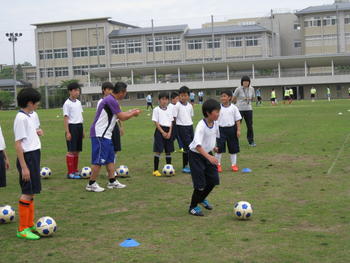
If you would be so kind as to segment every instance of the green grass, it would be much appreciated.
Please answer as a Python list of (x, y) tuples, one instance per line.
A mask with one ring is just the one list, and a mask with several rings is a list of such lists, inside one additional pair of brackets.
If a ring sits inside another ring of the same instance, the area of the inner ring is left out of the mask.
[[(15, 235), (18, 217), (15, 223), (0, 225), (1, 262), (237, 262), (294, 262), (348, 262), (350, 247), (350, 212), (349, 207), (350, 195), (349, 164), (350, 142), (346, 144), (331, 174), (326, 174), (349, 133), (350, 107), (348, 100), (336, 101), (296, 102), (292, 105), (265, 106), (254, 108), (254, 128), (257, 148), (249, 148), (245, 138), (246, 130), (242, 129), (241, 152), (238, 157), (238, 163), (241, 168), (248, 167), (254, 171), (250, 174), (231, 173), (229, 169), (229, 156), (224, 154), (221, 184), (212, 193), (209, 198), (214, 207), (213, 211), (205, 211), (205, 217), (199, 218), (188, 215), (187, 210), (192, 191), (191, 176), (180, 173), (182, 159), (179, 153), (173, 153), (173, 163), (178, 172), (173, 178), (156, 178), (151, 176), (153, 165), (152, 145), (154, 128), (146, 111), (140, 116), (125, 123), (126, 134), (122, 139), (122, 150), (118, 163), (128, 165), (132, 176), (121, 180), (128, 188), (117, 190), (107, 190), (102, 193), (90, 193), (85, 191), (86, 180), (65, 180), (65, 144), (62, 118), (60, 109), (38, 111), (45, 134), (42, 138), (42, 165), (52, 168), (53, 177), (42, 181), (42, 193), (36, 196), (36, 217), (51, 216), (58, 222), (58, 232), (52, 237), (33, 241), (19, 240)], [(15, 169), (15, 157), (12, 127), (16, 111), (0, 112), (0, 121), (5, 137), (12, 166), (7, 175), (8, 186), (0, 189), (0, 203), (10, 205), (16, 208), (19, 195), (18, 175)], [(238, 221), (233, 216), (233, 203), (241, 200), (249, 201), (254, 207), (253, 218), (248, 221)], [(80, 167), (89, 165), (90, 155), (90, 141), (86, 139), (80, 161)], [(136, 248), (121, 248), (118, 244), (127, 238), (133, 238), (142, 244)], [(94, 109), (84, 111), (85, 127), (86, 132), (92, 121)], [(98, 181), (104, 187), (107, 180), (104, 171)], [(200, 118), (200, 107), (196, 105), (195, 124)], [(338, 112), (345, 113), (339, 117)], [(162, 157), (161, 166), (165, 163)]]

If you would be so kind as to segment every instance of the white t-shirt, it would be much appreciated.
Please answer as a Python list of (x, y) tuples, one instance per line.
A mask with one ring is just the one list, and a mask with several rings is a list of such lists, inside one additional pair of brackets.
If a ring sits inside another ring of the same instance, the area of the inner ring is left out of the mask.
[(83, 123), (83, 117), (82, 115), (83, 109), (80, 101), (77, 99), (74, 101), (69, 98), (65, 101), (65, 102), (63, 106), (63, 115), (68, 117), (69, 121), (68, 119), (69, 124), (76, 124)]
[(28, 152), (37, 150), (41, 148), (41, 143), (36, 131), (35, 122), (31, 119), (31, 115), (23, 111), (19, 111), (16, 116), (15, 118), (14, 125), (14, 129), (15, 141), (17, 141), (21, 140), (21, 142), (22, 148), (24, 152)]
[(31, 120), (32, 120), (34, 124), (36, 129), (39, 129), (40, 127), (40, 121), (38, 115), (34, 110), (31, 114), (30, 112)]
[(168, 107), (171, 112), (173, 116), (173, 120), (174, 119), (174, 115), (175, 117), (174, 112), (175, 108), (175, 104), (169, 103), (167, 107)]
[(191, 151), (198, 153), (197, 149), (195, 148), (199, 145), (208, 153), (214, 149), (216, 145), (216, 138), (220, 137), (219, 127), (217, 122), (215, 120), (213, 127), (208, 127), (207, 124), (204, 119), (203, 119), (198, 122), (196, 129), (195, 128), (194, 138), (189, 147)]
[(165, 109), (163, 109), (158, 106), (155, 108), (154, 108), (152, 116), (152, 121), (157, 122), (162, 126), (169, 127), (171, 127), (173, 119), (174, 119), (172, 111), (172, 109), (168, 107)]
[(2, 131), (1, 126), (0, 127), (0, 151), (1, 151), (5, 150), (6, 146)]
[(223, 105), (221, 105), (220, 116), (219, 114), (218, 123), (219, 127), (231, 127), (235, 125), (237, 120), (238, 121), (242, 119), (242, 118), (238, 108), (235, 105), (231, 104), (230, 105), (226, 107)]
[(177, 103), (174, 107), (174, 116), (176, 119), (176, 124), (179, 125), (184, 126), (188, 126), (193, 125), (192, 116), (193, 118), (194, 114), (193, 108), (191, 104), (187, 102), (186, 104), (182, 104), (181, 102), (177, 102)]

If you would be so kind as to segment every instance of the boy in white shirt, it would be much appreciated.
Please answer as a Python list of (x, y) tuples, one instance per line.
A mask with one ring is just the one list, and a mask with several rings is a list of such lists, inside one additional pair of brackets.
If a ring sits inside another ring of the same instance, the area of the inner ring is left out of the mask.
[(183, 158), (183, 167), (182, 172), (187, 173), (191, 173), (188, 163), (189, 146), (192, 141), (194, 136), (193, 129), (193, 123), (192, 118), (194, 115), (192, 104), (188, 102), (189, 98), (190, 91), (188, 87), (184, 86), (179, 89), (179, 102), (175, 105), (174, 110), (174, 116), (176, 119), (177, 130), (184, 147)]
[[(175, 118), (173, 118), (172, 127), (172, 135), (173, 141), (177, 140), (179, 148), (179, 152), (184, 152), (183, 145), (183, 144), (180, 137), (179, 136), (176, 124), (176, 122)], [(175, 106), (179, 101), (179, 96), (178, 92), (174, 92), (176, 91), (172, 92), (170, 98), (170, 102), (168, 105), (169, 110), (172, 112), (172, 113), (174, 117), (174, 110)]]
[(80, 92), (80, 86), (78, 82), (74, 82), (69, 84), (67, 88), (69, 92), (69, 98), (65, 102), (63, 106), (64, 124), (67, 147), (66, 161), (68, 170), (67, 175), (67, 179), (81, 179), (81, 177), (78, 168), (79, 152), (83, 151), (82, 150), (82, 141), (85, 136), (83, 128), (83, 118), (82, 114), (83, 110), (81, 103), (78, 99)]
[(172, 123), (174, 119), (172, 109), (168, 107), (169, 101), (169, 97), (168, 93), (162, 92), (159, 95), (159, 106), (153, 109), (152, 120), (155, 124), (156, 127), (154, 135), (154, 143), (153, 147), (154, 155), (154, 167), (153, 176), (161, 176), (161, 173), (159, 171), (159, 163), (160, 155), (164, 150), (166, 157), (166, 164), (171, 164), (171, 154), (174, 150), (174, 142), (172, 138)]
[(218, 161), (213, 155), (213, 151), (217, 151), (216, 144), (216, 139), (220, 136), (218, 125), (216, 121), (218, 119), (220, 112), (220, 103), (213, 99), (209, 99), (204, 102), (202, 106), (202, 111), (205, 118), (198, 122), (195, 132), (194, 138), (189, 147), (189, 160), (191, 171), (191, 175), (194, 189), (191, 200), (190, 206), (188, 211), (191, 215), (198, 216), (204, 216), (198, 204), (200, 204), (205, 208), (209, 210), (213, 209), (206, 198), (215, 186), (219, 184), (219, 177), (217, 169)]
[(0, 127), (0, 187), (6, 187), (6, 170), (8, 170), (10, 166), (9, 164), (9, 160), (5, 150), (6, 148), (6, 146), (2, 131), (1, 126)]
[(230, 153), (231, 165), (231, 169), (235, 172), (239, 171), (237, 164), (237, 154), (240, 150), (238, 137), (239, 139), (241, 131), (240, 125), (241, 115), (237, 107), (231, 103), (232, 96), (232, 92), (229, 90), (225, 90), (221, 92), (220, 100), (222, 104), (218, 121), (220, 133), (220, 137), (217, 141), (218, 151), (215, 156), (218, 160), (218, 172), (222, 172), (221, 161), (222, 153), (226, 153), (226, 145), (227, 143), (228, 152)]
[(19, 227), (17, 233), (17, 237), (32, 240), (36, 240), (41, 237), (31, 232), (35, 231), (34, 218), (34, 195), (41, 193), (40, 162), (40, 155), (41, 144), (36, 127), (36, 123), (32, 119), (31, 113), (36, 110), (40, 102), (41, 96), (39, 92), (32, 88), (25, 88), (18, 93), (17, 100), (20, 110), (17, 114), (14, 123), (14, 130), (15, 144), (17, 156), (17, 169), (19, 173), (19, 180), (22, 192), (19, 202)]

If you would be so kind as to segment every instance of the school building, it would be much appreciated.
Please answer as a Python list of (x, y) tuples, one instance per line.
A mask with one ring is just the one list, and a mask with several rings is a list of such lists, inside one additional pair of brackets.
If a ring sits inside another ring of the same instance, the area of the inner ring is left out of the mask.
[(330, 87), (333, 98), (347, 98), (350, 82), (350, 1), (337, 1), (330, 5), (313, 6), (294, 12), (273, 12), (267, 17), (245, 18), (203, 24), (201, 28), (190, 29), (187, 24), (179, 25), (144, 27), (140, 28), (132, 25), (114, 21), (107, 17), (91, 19), (35, 24), (36, 54), (36, 83), (38, 87), (46, 85), (53, 91), (63, 80), (76, 79), (83, 83), (82, 94), (83, 103), (94, 106), (100, 97), (100, 88), (103, 81), (124, 81), (128, 83), (128, 96), (126, 103), (143, 105), (148, 92), (156, 98), (159, 91), (173, 91), (184, 85), (197, 92), (202, 90), (206, 97), (214, 97), (219, 95), (222, 89), (233, 89), (240, 85), (241, 75), (250, 75), (253, 87), (261, 87), (263, 100), (269, 99), (271, 89), (275, 88), (278, 100), (282, 98), (284, 87), (293, 88), (298, 99), (309, 99), (311, 86), (317, 88), (317, 98), (326, 98), (326, 88)]

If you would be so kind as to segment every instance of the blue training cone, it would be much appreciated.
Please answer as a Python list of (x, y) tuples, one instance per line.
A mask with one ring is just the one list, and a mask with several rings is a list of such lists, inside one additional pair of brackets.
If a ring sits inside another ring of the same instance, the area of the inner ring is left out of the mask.
[(119, 244), (122, 247), (136, 247), (140, 245), (141, 244), (137, 242), (137, 241), (130, 238), (129, 238), (125, 240)]
[(249, 173), (253, 171), (249, 168), (243, 168), (242, 171), (244, 173)]

